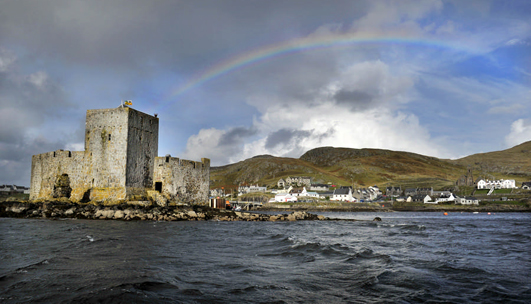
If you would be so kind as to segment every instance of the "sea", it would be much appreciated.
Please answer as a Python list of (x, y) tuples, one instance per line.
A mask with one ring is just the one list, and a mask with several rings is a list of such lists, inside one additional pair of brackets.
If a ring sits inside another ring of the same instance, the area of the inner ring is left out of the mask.
[[(355, 219), (360, 221), (232, 222), (205, 221), (157, 222), (149, 221), (17, 219), (0, 217), (0, 303), (531, 303), (531, 213), (426, 213), (404, 212), (376, 213), (324, 213), (318, 213), (332, 218)], [(371, 221), (378, 216), (383, 221)]]

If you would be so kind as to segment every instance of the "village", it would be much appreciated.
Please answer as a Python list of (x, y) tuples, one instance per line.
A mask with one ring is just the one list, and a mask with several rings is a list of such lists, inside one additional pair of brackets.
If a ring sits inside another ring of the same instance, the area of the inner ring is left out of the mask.
[[(265, 186), (253, 185), (240, 185), (237, 189), (237, 193), (227, 192), (222, 188), (210, 190), (210, 198), (231, 197), (245, 197), (252, 193), (258, 193), (269, 194), (270, 198), (267, 203), (287, 203), (328, 201), (358, 203), (392, 203), (396, 202), (434, 204), (479, 205), (481, 199), (471, 195), (457, 195), (453, 190), (436, 190), (432, 187), (421, 187), (403, 188), (399, 186), (390, 186), (380, 189), (377, 185), (360, 188), (349, 186), (335, 185), (331, 183), (313, 183), (311, 177), (303, 176), (288, 177), (279, 179), (276, 186), (269, 189)], [(512, 189), (531, 190), (531, 182), (523, 182), (519, 188), (514, 180), (491, 180), (479, 178), (473, 181), (470, 171), (456, 182), (456, 186), (474, 186), (473, 194), (477, 191), (482, 193), (481, 197), (489, 196), (497, 190), (506, 189), (503, 193), (510, 193)], [(507, 195), (496, 199), (504, 201), (508, 200)]]

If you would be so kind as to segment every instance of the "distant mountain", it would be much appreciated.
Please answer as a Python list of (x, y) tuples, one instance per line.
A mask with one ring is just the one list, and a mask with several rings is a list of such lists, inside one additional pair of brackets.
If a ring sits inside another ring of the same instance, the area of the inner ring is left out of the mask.
[(340, 185), (352, 185), (356, 187), (365, 187), (370, 185), (411, 187), (416, 186), (432, 186), (436, 188), (447, 188), (452, 187), (460, 176), (466, 173), (468, 167), (473, 167), (474, 176), (493, 176), (497, 178), (512, 178), (518, 181), (531, 180), (531, 141), (507, 150), (473, 155), (456, 160), (445, 160), (413, 153), (378, 149), (360, 149), (325, 147), (316, 148), (307, 152), (298, 159), (292, 158), (275, 157), (270, 155), (261, 155), (233, 164), (211, 168), (211, 188), (223, 187), (229, 188), (244, 183), (274, 186), (280, 178), (284, 178), (288, 176), (311, 176), (314, 183), (328, 183)]

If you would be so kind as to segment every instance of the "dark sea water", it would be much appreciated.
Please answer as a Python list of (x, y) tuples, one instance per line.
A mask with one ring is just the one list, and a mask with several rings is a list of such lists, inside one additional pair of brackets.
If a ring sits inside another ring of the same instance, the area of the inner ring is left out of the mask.
[[(0, 302), (13, 303), (310, 303), (531, 303), (531, 213), (474, 214), (468, 213), (405, 213), (319, 213), (331, 217), (363, 219), (368, 221), (236, 222), (141, 222), (73, 220), (45, 220), (0, 218)], [(370, 222), (375, 216), (382, 217), (382, 222)]]

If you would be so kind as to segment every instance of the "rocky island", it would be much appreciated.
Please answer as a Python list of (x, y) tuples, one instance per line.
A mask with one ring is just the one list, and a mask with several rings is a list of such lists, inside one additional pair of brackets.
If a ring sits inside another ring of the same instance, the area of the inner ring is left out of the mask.
[(245, 212), (240, 212), (211, 208), (207, 206), (199, 205), (173, 205), (163, 206), (153, 205), (149, 202), (130, 202), (126, 203), (109, 205), (93, 203), (84, 204), (74, 203), (64, 200), (59, 200), (55, 201), (34, 202), (22, 201), (7, 201), (0, 203), (0, 217), (37, 218), (59, 219), (65, 218), (109, 220), (123, 220), (127, 221), (136, 220), (173, 221), (274, 221), (323, 220), (330, 220), (330, 218), (320, 215), (311, 214), (304, 211), (295, 211), (288, 214), (280, 214), (272, 215), (259, 213)]

